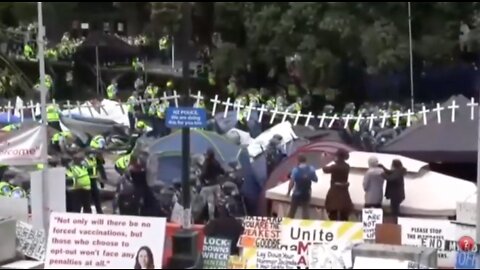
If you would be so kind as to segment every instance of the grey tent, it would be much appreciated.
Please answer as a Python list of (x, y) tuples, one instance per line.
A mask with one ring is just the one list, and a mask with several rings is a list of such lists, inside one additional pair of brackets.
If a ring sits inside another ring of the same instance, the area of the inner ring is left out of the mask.
[[(443, 104), (444, 109), (441, 113), (441, 123), (439, 124), (437, 120), (437, 111), (427, 113), (427, 125), (424, 125), (423, 120), (420, 120), (384, 146), (379, 151), (381, 152), (398, 154), (428, 162), (461, 163), (476, 163), (477, 155), (478, 121), (478, 114), (476, 109), (473, 121), (471, 118), (471, 107), (466, 105), (471, 102), (465, 97), (461, 95), (451, 97), (448, 101)], [(454, 100), (459, 107), (455, 112), (455, 121), (452, 123), (452, 109), (448, 108)]]

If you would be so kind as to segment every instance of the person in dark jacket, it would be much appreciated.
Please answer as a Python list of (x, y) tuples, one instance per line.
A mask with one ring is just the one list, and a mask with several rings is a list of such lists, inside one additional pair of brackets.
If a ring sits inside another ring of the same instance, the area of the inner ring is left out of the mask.
[(213, 220), (210, 220), (206, 226), (205, 225), (204, 232), (206, 237), (213, 237), (231, 240), (230, 255), (239, 255), (240, 251), (237, 245), (238, 240), (243, 233), (244, 229), (241, 221), (232, 216), (228, 209), (224, 207), (219, 207), (219, 217)]
[(209, 220), (213, 220), (215, 216), (215, 210), (216, 202), (220, 194), (221, 190), (218, 180), (218, 176), (225, 174), (225, 171), (221, 165), (216, 159), (213, 149), (208, 149), (205, 156), (205, 160), (202, 168), (202, 172), (200, 176), (200, 179), (202, 186), (200, 193), (202, 197), (206, 200), (208, 208)]
[(326, 195), (325, 206), (327, 212), (330, 220), (341, 221), (348, 221), (350, 214), (353, 209), (353, 204), (348, 190), (349, 186), (348, 180), (350, 168), (349, 164), (345, 161), (349, 158), (348, 152), (342, 149), (339, 149), (336, 154), (336, 159), (334, 164), (323, 168), (323, 172), (327, 174), (331, 174), (331, 179), (330, 188)]
[(396, 159), (392, 161), (391, 170), (386, 169), (383, 165), (380, 165), (384, 172), (383, 176), (386, 180), (387, 184), (386, 183), (385, 197), (390, 200), (390, 204), (392, 217), (394, 222), (397, 222), (397, 219), (400, 215), (400, 204), (404, 201), (405, 197), (404, 177), (407, 171), (403, 166), (400, 160)]

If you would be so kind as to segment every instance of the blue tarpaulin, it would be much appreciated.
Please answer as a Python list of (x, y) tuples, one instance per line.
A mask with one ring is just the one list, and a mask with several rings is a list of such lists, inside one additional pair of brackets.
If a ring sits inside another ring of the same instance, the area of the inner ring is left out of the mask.
[(21, 118), (13, 115), (13, 114), (4, 113), (0, 113), (0, 124), (6, 125), (9, 124), (14, 124), (21, 123)]
[[(237, 161), (241, 148), (228, 140), (227, 138), (214, 132), (192, 129), (190, 132), (190, 155), (198, 154), (202, 154), (206, 153), (207, 149), (212, 148), (215, 152), (217, 159), (224, 162), (228, 162)], [(165, 137), (161, 138), (156, 142), (150, 146), (149, 151), (150, 154), (158, 154), (164, 152), (181, 152), (182, 146), (182, 137), (181, 130), (179, 130)]]

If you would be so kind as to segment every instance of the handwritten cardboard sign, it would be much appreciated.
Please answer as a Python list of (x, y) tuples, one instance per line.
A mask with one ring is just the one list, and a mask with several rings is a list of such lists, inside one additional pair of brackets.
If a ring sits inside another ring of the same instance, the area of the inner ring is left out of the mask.
[(230, 256), (231, 240), (223, 239), (212, 237), (206, 237), (204, 240), (203, 250), (202, 254), (203, 260), (203, 269), (226, 269), (228, 265)]
[(383, 211), (382, 209), (374, 208), (364, 208), (362, 212), (362, 219), (364, 234), (364, 240), (375, 240), (375, 235), (376, 225), (379, 224), (383, 223)]
[(70, 213), (52, 213), (50, 223), (45, 264), (45, 269), (60, 269), (64, 268), (73, 269), (150, 269), (161, 268), (165, 238), (166, 218), (155, 218), (109, 215), (94, 215)]
[(46, 246), (46, 238), (44, 230), (38, 229), (33, 228), (33, 226), (25, 222), (17, 221), (16, 231), (16, 235), (18, 243), (17, 249), (21, 252), (26, 256), (35, 259), (42, 262), (45, 258)]

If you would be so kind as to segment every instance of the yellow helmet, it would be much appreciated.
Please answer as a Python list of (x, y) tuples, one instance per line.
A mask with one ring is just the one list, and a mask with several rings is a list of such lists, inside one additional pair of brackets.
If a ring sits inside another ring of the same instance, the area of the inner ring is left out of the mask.
[(169, 80), (166, 84), (166, 85), (168, 88), (172, 88), (173, 86), (173, 81)]

